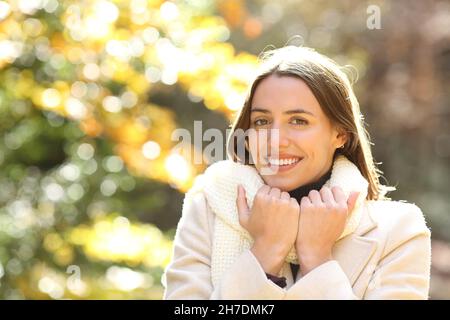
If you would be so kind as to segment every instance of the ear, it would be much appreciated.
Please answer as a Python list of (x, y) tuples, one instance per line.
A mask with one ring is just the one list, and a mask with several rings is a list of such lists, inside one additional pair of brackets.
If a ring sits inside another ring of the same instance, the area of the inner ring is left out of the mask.
[(346, 144), (349, 139), (349, 136), (347, 132), (346, 132), (342, 129), (335, 129), (335, 136), (334, 134), (335, 139), (334, 140), (335, 148), (339, 148), (345, 144)]

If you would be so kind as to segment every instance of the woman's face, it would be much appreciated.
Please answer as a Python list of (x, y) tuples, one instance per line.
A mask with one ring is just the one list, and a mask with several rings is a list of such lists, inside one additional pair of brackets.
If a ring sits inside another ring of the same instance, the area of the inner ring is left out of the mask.
[[(289, 191), (309, 183), (316, 181), (330, 169), (333, 159), (333, 155), (336, 149), (345, 143), (345, 135), (339, 133), (333, 126), (322, 110), (319, 103), (305, 82), (296, 77), (271, 75), (259, 83), (253, 96), (251, 108), (250, 127), (257, 130), (266, 129), (279, 129), (279, 139), (262, 138), (250, 139), (250, 152), (255, 163), (256, 168), (267, 185), (278, 188), (284, 191)], [(271, 157), (271, 148), (278, 148), (278, 156)], [(268, 150), (265, 157), (264, 152), (254, 150)], [(267, 174), (268, 169), (276, 173)]]

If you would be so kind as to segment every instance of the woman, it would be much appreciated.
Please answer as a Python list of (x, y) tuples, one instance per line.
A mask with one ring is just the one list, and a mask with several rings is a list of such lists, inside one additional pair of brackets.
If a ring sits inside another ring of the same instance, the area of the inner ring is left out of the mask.
[(236, 133), (230, 136), (228, 150), (233, 160), (220, 161), (210, 166), (196, 181), (193, 187), (186, 195), (174, 242), (173, 258), (163, 275), (164, 299), (428, 299), (431, 249), (430, 234), (421, 211), (416, 205), (403, 202), (392, 201), (385, 197), (386, 192), (393, 189), (379, 184), (379, 171), (374, 164), (367, 135), (357, 101), (348, 79), (335, 62), (308, 48), (289, 46), (266, 53), (261, 69), (250, 89), (248, 97), (233, 126), (233, 132), (251, 129), (258, 134), (264, 130), (273, 130), (279, 135), (267, 135), (266, 140), (259, 135), (239, 137)]

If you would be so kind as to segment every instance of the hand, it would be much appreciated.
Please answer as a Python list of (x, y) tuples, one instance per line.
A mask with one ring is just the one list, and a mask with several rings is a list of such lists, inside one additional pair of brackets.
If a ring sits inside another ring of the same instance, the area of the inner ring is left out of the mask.
[(300, 215), (297, 240), (295, 244), (300, 266), (300, 271), (304, 275), (316, 267), (332, 259), (332, 249), (335, 243), (344, 230), (348, 214), (353, 210), (359, 193), (353, 191), (347, 199), (340, 187), (329, 188), (324, 186), (320, 191), (312, 190), (307, 197), (302, 197), (300, 205)]
[(239, 221), (242, 227), (248, 231), (254, 240), (252, 251), (267, 273), (276, 274), (280, 270), (289, 251), (294, 246), (297, 235), (300, 208), (298, 202), (286, 192), (281, 192), (279, 188), (274, 188), (264, 185), (257, 191), (251, 210), (247, 205), (245, 193), (245, 189), (239, 185), (238, 188), (237, 207), (239, 215)]

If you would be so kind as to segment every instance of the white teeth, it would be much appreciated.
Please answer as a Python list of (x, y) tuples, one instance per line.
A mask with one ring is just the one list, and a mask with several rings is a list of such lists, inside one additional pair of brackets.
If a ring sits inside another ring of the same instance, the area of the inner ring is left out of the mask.
[(290, 158), (288, 159), (268, 159), (269, 163), (272, 165), (280, 166), (281, 165), (290, 165), (295, 163), (301, 160), (299, 159), (301, 158)]

